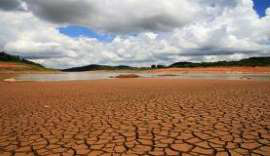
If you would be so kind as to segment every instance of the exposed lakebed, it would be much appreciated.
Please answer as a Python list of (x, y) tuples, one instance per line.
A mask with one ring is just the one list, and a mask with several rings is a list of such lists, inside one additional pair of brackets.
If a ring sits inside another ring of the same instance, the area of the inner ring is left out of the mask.
[(135, 75), (135, 74), (139, 76), (139, 78), (149, 78), (170, 79), (210, 79), (231, 80), (270, 80), (270, 74), (253, 74), (231, 73), (226, 73), (222, 74), (218, 73), (169, 73), (161, 73), (139, 72), (116, 72), (98, 71), (95, 71), (91, 72), (66, 72), (62, 73), (40, 74), (36, 74), (38, 73), (30, 74), (20, 74), (13, 78), (13, 80), (18, 81), (66, 81), (87, 80), (91, 80), (112, 79), (116, 79), (117, 76), (122, 75), (127, 75), (131, 74)]

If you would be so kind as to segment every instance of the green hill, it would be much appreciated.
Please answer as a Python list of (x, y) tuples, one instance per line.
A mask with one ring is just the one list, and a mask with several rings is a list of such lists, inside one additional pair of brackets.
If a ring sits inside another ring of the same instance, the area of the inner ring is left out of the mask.
[(168, 67), (177, 67), (181, 68), (190, 67), (225, 67), (244, 66), (249, 67), (266, 66), (270, 66), (270, 57), (251, 57), (253, 58), (244, 59), (237, 61), (227, 61), (209, 62), (196, 63), (190, 62), (178, 62), (174, 63)]
[(22, 58), (18, 56), (11, 55), (7, 53), (3, 52), (0, 52), (0, 70), (3, 71), (25, 71), (29, 70), (38, 71), (47, 71), (52, 69), (48, 69), (43, 66), (39, 64)]
[(239, 61), (228, 61), (208, 62), (195, 63), (191, 62), (177, 62), (172, 64), (168, 66), (160, 65), (153, 65), (150, 67), (140, 67), (142, 68), (127, 66), (123, 65), (117, 66), (99, 65), (95, 64), (84, 66), (71, 68), (62, 70), (62, 71), (69, 72), (76, 72), (87, 71), (106, 70), (145, 70), (152, 69), (169, 68), (173, 67), (175, 68), (179, 68), (198, 67), (239, 67), (243, 66), (248, 67), (258, 67), (269, 66), (270, 68), (270, 57), (251, 57), (253, 58), (243, 59)]
[(74, 72), (89, 71), (104, 70), (133, 70), (138, 68), (123, 65), (115, 66), (101, 65), (91, 64), (93, 65), (89, 65), (80, 67), (76, 67), (62, 70), (62, 71), (69, 72)]

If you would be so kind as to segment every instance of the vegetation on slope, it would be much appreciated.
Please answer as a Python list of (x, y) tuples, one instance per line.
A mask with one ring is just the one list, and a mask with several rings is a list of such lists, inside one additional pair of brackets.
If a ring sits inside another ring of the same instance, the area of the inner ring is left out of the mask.
[(84, 66), (80, 67), (76, 67), (62, 70), (62, 71), (71, 72), (75, 72), (88, 71), (105, 70), (140, 70), (148, 69), (150, 68), (144, 67), (140, 68), (128, 66), (122, 65), (117, 66), (101, 65), (94, 64), (92, 65)]
[(68, 72), (92, 71), (101, 70), (143, 70), (152, 69), (171, 68), (181, 68), (200, 67), (254, 67), (258, 66), (262, 67), (269, 66), (270, 68), (270, 57), (251, 57), (253, 58), (243, 59), (239, 61), (228, 61), (208, 62), (197, 63), (189, 62), (177, 62), (172, 64), (168, 66), (162, 65), (153, 65), (150, 67), (142, 67), (140, 68), (128, 66), (121, 65), (123, 66), (117, 66), (99, 65), (95, 65), (97, 64), (87, 66), (77, 67), (62, 70)]
[(265, 66), (270, 66), (270, 57), (251, 57), (253, 58), (243, 59), (239, 61), (227, 61), (209, 62), (196, 63), (188, 62), (178, 62), (171, 65), (168, 67), (182, 67), (180, 68), (189, 67), (233, 67), (237, 66), (240, 67), (244, 66), (248, 67)]
[[(100, 65), (94, 64), (80, 67), (76, 67), (62, 70), (62, 71), (69, 72), (91, 71), (102, 70), (146, 70), (150, 69), (171, 68), (180, 68), (201, 67), (262, 67), (269, 66), (270, 68), (270, 57), (251, 57), (253, 58), (243, 59), (239, 61), (229, 61), (207, 62), (196, 63), (190, 62), (177, 62), (172, 64), (168, 66), (162, 65), (153, 65), (150, 67), (133, 67), (124, 65), (114, 66), (104, 65)], [(1, 70), (25, 70), (40, 70), (38, 71), (50, 70), (41, 65), (28, 60), (22, 58), (18, 56), (14, 56), (6, 53), (4, 52), (0, 52), (0, 65), (1, 65), (1, 62), (5, 64), (9, 64), (10, 63), (18, 65), (19, 68), (3, 67), (0, 66), (0, 71)]]
[[(28, 70), (41, 71), (50, 70), (52, 69), (48, 69), (43, 66), (39, 64), (22, 58), (18, 56), (14, 56), (6, 53), (4, 52), (0, 52), (0, 64), (1, 66), (1, 62), (6, 65), (2, 67), (0, 66), (0, 70), (4, 70), (21, 71)], [(14, 65), (15, 63), (15, 67)]]

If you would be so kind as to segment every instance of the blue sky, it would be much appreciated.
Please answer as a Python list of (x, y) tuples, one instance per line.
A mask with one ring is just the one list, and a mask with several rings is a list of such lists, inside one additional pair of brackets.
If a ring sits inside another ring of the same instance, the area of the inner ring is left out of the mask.
[(253, 1), (255, 5), (254, 7), (257, 12), (260, 16), (261, 17), (265, 16), (265, 12), (266, 8), (270, 7), (270, 0), (253, 0)]
[(113, 37), (113, 35), (104, 34), (96, 32), (86, 27), (75, 25), (71, 25), (73, 26), (68, 26), (59, 28), (59, 32), (71, 37), (78, 37), (83, 36), (93, 38), (95, 38), (100, 41), (107, 42), (112, 41)]
[[(109, 42), (113, 40), (114, 36), (112, 35), (99, 33), (94, 31), (89, 28), (81, 26), (75, 25), (71, 25), (73, 26), (68, 26), (59, 28), (59, 32), (71, 37), (78, 37), (83, 36), (93, 38), (95, 38), (100, 41), (105, 42)], [(270, 8), (270, 0), (253, 0), (255, 5), (254, 4), (254, 8), (257, 12), (260, 17), (266, 16), (265, 15), (265, 11), (269, 6)]]

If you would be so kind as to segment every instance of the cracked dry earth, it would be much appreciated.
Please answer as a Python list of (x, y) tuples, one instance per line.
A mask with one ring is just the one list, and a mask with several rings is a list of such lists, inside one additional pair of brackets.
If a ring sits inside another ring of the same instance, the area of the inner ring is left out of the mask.
[(120, 155), (124, 156), (149, 155), (154, 156), (158, 155), (199, 156), (205, 155), (214, 156), (270, 156), (270, 81), (233, 81), (211, 80), (154, 80), (134, 79), (132, 80), (106, 80), (71, 82), (35, 82), (0, 83), (0, 156), (108, 156), (115, 156)]

